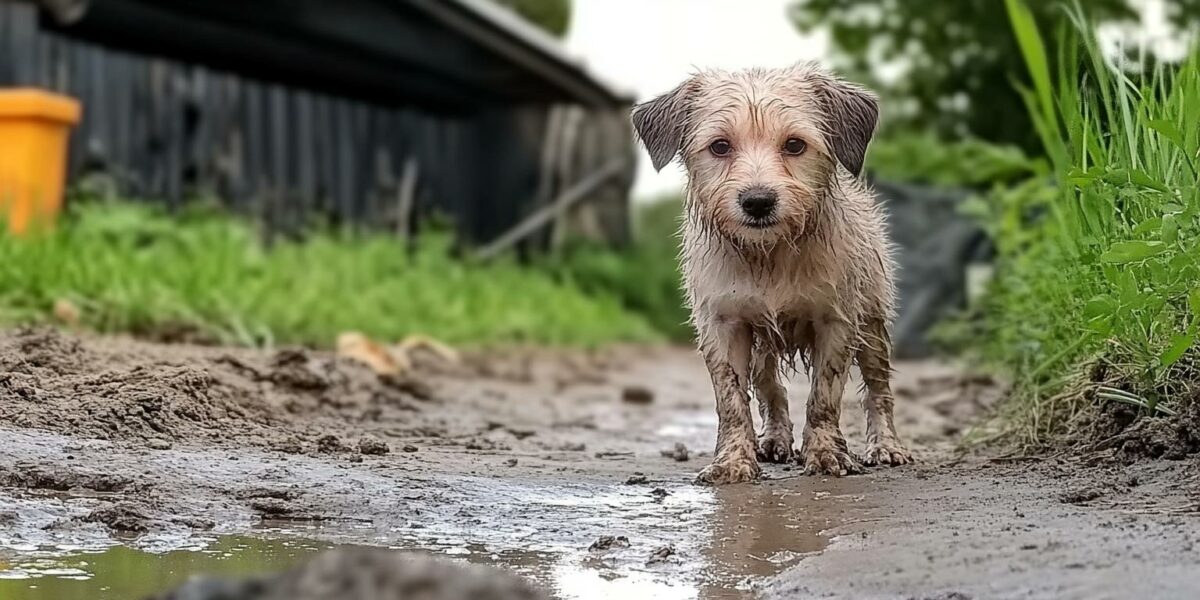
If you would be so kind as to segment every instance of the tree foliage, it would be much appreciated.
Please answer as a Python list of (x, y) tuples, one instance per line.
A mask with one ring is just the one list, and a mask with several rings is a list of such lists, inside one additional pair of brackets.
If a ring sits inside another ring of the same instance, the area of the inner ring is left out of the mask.
[(563, 36), (566, 32), (569, 25), (571, 12), (571, 0), (494, 0), (500, 4), (509, 7), (527, 20), (557, 37)]
[[(994, 142), (1018, 144), (1028, 150), (1036, 150), (1039, 145), (1023, 100), (1012, 83), (1026, 79), (1022, 55), (1009, 25), (1003, 0), (796, 0), (789, 11), (793, 21), (802, 32), (828, 28), (837, 53), (838, 66), (850, 75), (864, 79), (891, 99), (888, 117), (895, 124), (929, 128), (944, 136), (971, 134)], [(1138, 15), (1125, 0), (1079, 0), (1089, 15), (1104, 22), (1136, 21)], [(1048, 35), (1068, 25), (1063, 1), (1037, 0), (1029, 3), (1040, 28)], [(1200, 10), (1200, 0), (1171, 0), (1169, 16), (1177, 24), (1194, 21)], [(895, 65), (895, 69), (878, 68), (882, 65)], [(892, 78), (881, 76), (891, 71)]]

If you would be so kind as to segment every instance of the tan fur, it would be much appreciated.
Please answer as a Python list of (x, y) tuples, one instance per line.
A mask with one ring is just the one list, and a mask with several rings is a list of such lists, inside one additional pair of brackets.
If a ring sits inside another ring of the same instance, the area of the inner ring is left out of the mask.
[[(780, 365), (805, 364), (813, 379), (799, 457), (807, 472), (842, 475), (859, 471), (859, 461), (850, 454), (838, 425), (840, 402), (851, 363), (857, 360), (864, 375), (868, 442), (864, 463), (902, 464), (911, 460), (893, 428), (888, 329), (894, 306), (893, 264), (883, 216), (870, 191), (845, 167), (859, 168), (877, 115), (874, 97), (808, 64), (782, 70), (714, 71), (698, 74), (672, 93), (635, 110), (635, 124), (659, 166), (678, 136), (678, 153), (686, 167), (689, 180), (682, 231), (684, 280), (700, 348), (712, 376), (720, 422), (715, 460), (698, 477), (708, 483), (751, 481), (760, 471), (754, 455), (779, 462), (792, 459), (793, 435), (786, 395), (779, 381)], [(739, 203), (739, 194), (750, 188), (768, 188), (779, 195), (769, 226), (751, 226)], [(765, 426), (757, 444), (748, 406), (753, 385)], [(802, 138), (808, 148), (797, 156), (780, 151), (787, 138)], [(728, 156), (715, 156), (708, 148), (716, 138), (728, 140), (734, 149)], [(679, 122), (667, 125), (650, 121), (675, 118)]]

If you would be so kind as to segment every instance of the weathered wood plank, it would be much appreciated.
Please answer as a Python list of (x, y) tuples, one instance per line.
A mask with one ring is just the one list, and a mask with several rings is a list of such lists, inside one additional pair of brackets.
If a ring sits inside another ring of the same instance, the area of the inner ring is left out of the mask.
[[(37, 84), (73, 95), (83, 102), (85, 119), (72, 133), (68, 176), (75, 182), (89, 170), (103, 170), (124, 196), (175, 206), (192, 194), (210, 195), (244, 213), (259, 216), (271, 226), (291, 230), (310, 222), (313, 212), (344, 224), (363, 224), (407, 235), (417, 227), (416, 221), (435, 212), (449, 215), (467, 238), (484, 239), (526, 222), (517, 217), (551, 207), (550, 218), (558, 222), (553, 237), (541, 226), (521, 244), (539, 246), (550, 236), (560, 240), (572, 211), (553, 204), (608, 158), (630, 156), (628, 124), (617, 115), (572, 110), (586, 126), (585, 140), (572, 141), (555, 125), (545, 123), (548, 107), (493, 107), (485, 119), (370, 104), (316, 90), (298, 89), (158, 56), (125, 53), (39, 27), (35, 3), (0, 2), (0, 85)], [(611, 229), (612, 215), (623, 215), (630, 168), (573, 202), (603, 203), (599, 219)]]
[(615, 159), (596, 171), (589, 174), (558, 196), (553, 203), (528, 216), (517, 225), (477, 251), (476, 257), (481, 260), (488, 260), (507, 250), (548, 223), (558, 215), (563, 213), (579, 202), (585, 199), (599, 186), (604, 184), (610, 179), (618, 176), (628, 167), (625, 159)]

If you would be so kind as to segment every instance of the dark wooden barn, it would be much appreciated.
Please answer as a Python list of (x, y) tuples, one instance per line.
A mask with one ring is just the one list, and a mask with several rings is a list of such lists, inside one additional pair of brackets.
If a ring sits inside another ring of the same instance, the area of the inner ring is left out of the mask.
[(281, 231), (294, 230), (315, 219), (410, 233), (424, 218), (447, 216), (464, 238), (486, 248), (524, 238), (540, 245), (574, 232), (620, 242), (627, 233), (628, 193), (635, 163), (627, 118), (630, 99), (593, 78), (563, 54), (557, 41), (487, 0), (0, 0), (0, 86), (37, 86), (66, 93), (83, 101), (85, 118), (72, 137), (69, 182), (94, 184), (121, 196), (177, 205), (191, 198), (216, 199)]

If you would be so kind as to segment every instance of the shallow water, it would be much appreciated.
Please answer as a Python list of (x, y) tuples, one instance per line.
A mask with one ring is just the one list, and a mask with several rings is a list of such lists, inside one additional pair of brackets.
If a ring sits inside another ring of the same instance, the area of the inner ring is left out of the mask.
[(284, 569), (329, 547), (324, 543), (301, 539), (267, 539), (243, 536), (222, 536), (217, 538), (197, 539), (186, 548), (157, 553), (119, 545), (102, 549), (42, 548), (6, 559), (0, 558), (0, 598), (18, 600), (126, 600), (140, 598), (171, 589), (196, 574), (236, 577)]
[[(717, 599), (752, 597), (755, 582), (822, 550), (828, 542), (827, 529), (845, 522), (861, 505), (855, 480), (821, 482), (793, 481), (713, 489), (689, 485), (668, 485), (666, 497), (654, 497), (647, 486), (563, 484), (517, 485), (494, 479), (464, 478), (457, 486), (465, 501), (442, 504), (450, 514), (433, 507), (409, 525), (381, 530), (362, 524), (264, 522), (253, 534), (194, 537), (169, 545), (144, 538), (111, 547), (22, 546), (10, 540), (0, 546), (0, 598), (16, 600), (132, 599), (168, 590), (195, 574), (236, 577), (282, 570), (326, 548), (343, 543), (367, 544), (438, 553), (452, 559), (500, 566), (529, 577), (564, 599), (612, 598)], [(632, 545), (606, 552), (591, 552), (587, 546), (601, 535), (627, 535)], [(646, 564), (653, 550), (669, 543), (677, 550), (666, 562)], [(485, 495), (497, 500), (483, 508), (471, 501)], [(478, 518), (464, 518), (464, 506), (473, 506)]]

